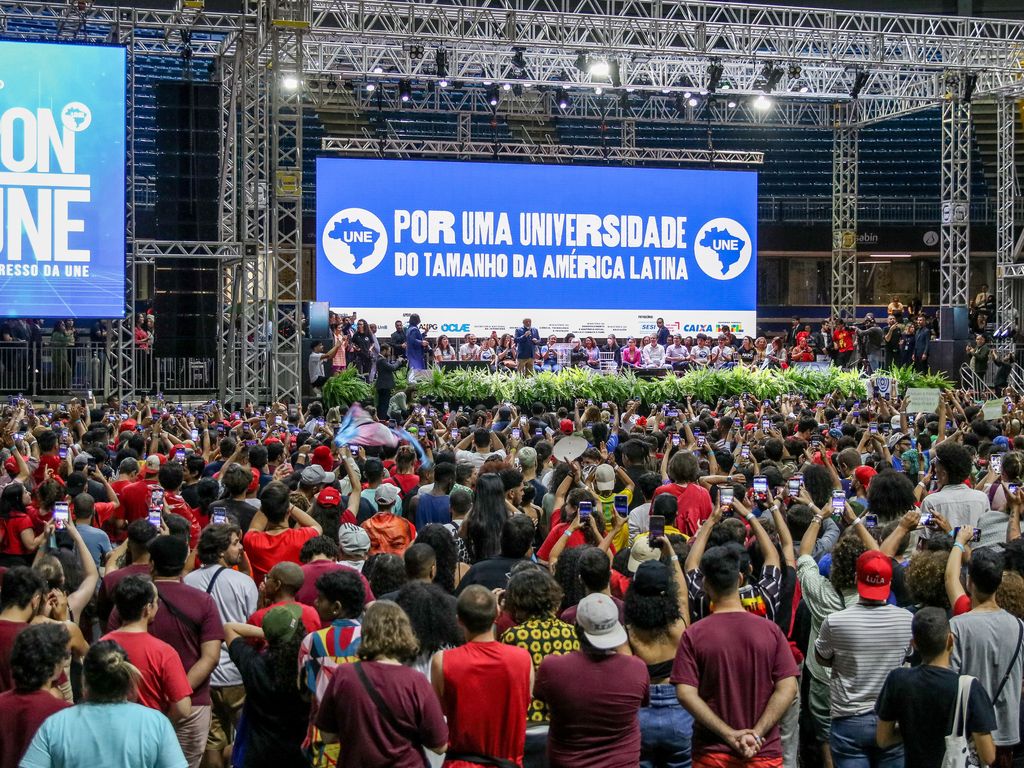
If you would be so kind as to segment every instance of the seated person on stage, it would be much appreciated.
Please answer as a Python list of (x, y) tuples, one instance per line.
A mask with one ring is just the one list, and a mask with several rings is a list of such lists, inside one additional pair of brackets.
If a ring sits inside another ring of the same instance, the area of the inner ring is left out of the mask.
[(464, 342), (460, 347), (458, 351), (458, 359), (461, 361), (474, 361), (480, 359), (480, 354), (481, 348), (477, 343), (476, 337), (472, 334), (468, 334)]
[(561, 366), (559, 362), (559, 355), (557, 350), (551, 346), (547, 346), (541, 354), (540, 369), (544, 371), (553, 372), (557, 372), (561, 370)]
[(643, 366), (643, 355), (642, 351), (637, 345), (636, 338), (629, 337), (626, 348), (622, 350), (621, 357), (621, 366), (625, 368), (639, 368)]
[(682, 337), (678, 335), (674, 335), (671, 340), (665, 351), (665, 363), (675, 370), (685, 370), (688, 366), (690, 356), (690, 352), (687, 346), (683, 344)]
[(643, 367), (651, 369), (663, 368), (668, 367), (665, 358), (665, 349), (659, 345), (654, 337), (646, 337), (642, 351)]
[(456, 360), (456, 355), (455, 351), (446, 335), (442, 335), (438, 337), (437, 344), (434, 350), (434, 356), (435, 362), (447, 362)]
[(584, 339), (582, 347), (583, 361), (589, 368), (595, 369), (599, 369), (601, 361), (600, 354), (601, 351), (597, 345), (593, 337), (588, 336)]
[(725, 336), (720, 336), (717, 345), (710, 350), (711, 362), (714, 366), (719, 368), (726, 367), (735, 361), (735, 350), (728, 344)]

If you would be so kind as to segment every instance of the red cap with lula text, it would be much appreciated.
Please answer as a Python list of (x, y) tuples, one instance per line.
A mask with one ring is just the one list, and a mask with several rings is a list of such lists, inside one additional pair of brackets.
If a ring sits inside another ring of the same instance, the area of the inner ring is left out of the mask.
[(858, 594), (864, 599), (882, 601), (887, 600), (890, 593), (893, 570), (891, 561), (888, 556), (877, 550), (870, 550), (860, 555), (857, 561), (856, 570)]

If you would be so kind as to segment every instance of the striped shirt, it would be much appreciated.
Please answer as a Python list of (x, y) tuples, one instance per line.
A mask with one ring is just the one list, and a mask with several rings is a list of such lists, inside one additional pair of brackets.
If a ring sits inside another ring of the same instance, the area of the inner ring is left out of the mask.
[(832, 718), (848, 717), (872, 712), (888, 673), (903, 664), (910, 652), (912, 615), (909, 611), (892, 605), (859, 602), (824, 618), (814, 647), (817, 654), (832, 661), (830, 685)]

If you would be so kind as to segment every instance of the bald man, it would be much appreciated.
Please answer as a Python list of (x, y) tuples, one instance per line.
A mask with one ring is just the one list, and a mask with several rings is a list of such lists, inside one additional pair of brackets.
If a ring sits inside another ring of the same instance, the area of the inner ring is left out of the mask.
[(264, 615), (273, 608), (284, 605), (300, 605), (302, 612), (302, 620), (307, 634), (320, 629), (322, 624), (317, 611), (311, 606), (300, 603), (295, 599), (304, 582), (304, 575), (302, 569), (298, 564), (290, 562), (280, 562), (272, 567), (260, 588), (260, 608), (249, 617), (248, 623), (261, 628)]

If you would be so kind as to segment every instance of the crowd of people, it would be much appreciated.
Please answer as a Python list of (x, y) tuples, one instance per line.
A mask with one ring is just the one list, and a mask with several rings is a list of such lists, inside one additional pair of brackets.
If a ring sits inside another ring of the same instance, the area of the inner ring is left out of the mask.
[(1020, 753), (1024, 618), (1024, 432), (1024, 398), (1008, 392), (1002, 419), (986, 420), (973, 392), (952, 390), (933, 413), (908, 413), (903, 400), (786, 396), (762, 402), (746, 395), (711, 402), (537, 403), (525, 413), (510, 405), (443, 404), (413, 396), (403, 416), (408, 440), (335, 442), (345, 409), (247, 404), (235, 412), (218, 403), (72, 401), (47, 409), (15, 397), (0, 413), (0, 767), (116, 765), (204, 768), (274, 766), (643, 766), (647, 767), (940, 766), (975, 763), (1007, 768)]

